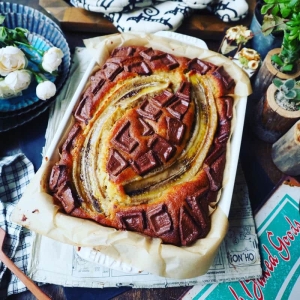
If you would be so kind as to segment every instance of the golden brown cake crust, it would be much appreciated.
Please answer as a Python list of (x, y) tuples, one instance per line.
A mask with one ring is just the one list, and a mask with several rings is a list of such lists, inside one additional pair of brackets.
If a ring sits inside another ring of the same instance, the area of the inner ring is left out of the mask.
[(49, 188), (54, 196), (61, 204), (66, 213), (76, 217), (91, 219), (103, 225), (123, 230), (135, 231), (153, 237), (161, 238), (163, 242), (181, 246), (190, 245), (198, 239), (206, 236), (210, 228), (209, 204), (216, 201), (217, 193), (222, 187), (223, 175), (226, 162), (227, 143), (230, 135), (233, 112), (233, 99), (231, 95), (235, 84), (223, 68), (201, 60), (176, 56), (149, 48), (132, 46), (116, 48), (100, 70), (91, 76), (89, 86), (83, 94), (74, 111), (75, 122), (61, 148), (61, 159), (53, 166), (49, 181)]

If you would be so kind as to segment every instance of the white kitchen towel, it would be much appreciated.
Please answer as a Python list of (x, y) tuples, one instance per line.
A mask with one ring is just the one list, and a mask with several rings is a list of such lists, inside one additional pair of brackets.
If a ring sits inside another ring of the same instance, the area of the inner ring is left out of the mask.
[(228, 22), (237, 21), (245, 18), (248, 13), (248, 4), (246, 0), (167, 0), (169, 1), (161, 0), (112, 0), (70, 0), (70, 3), (76, 7), (78, 7), (95, 12), (103, 13), (105, 17), (111, 21), (118, 30), (120, 32), (135, 31), (151, 33), (159, 31), (175, 31), (182, 24), (183, 20), (189, 17), (196, 9), (207, 9), (223, 21)]

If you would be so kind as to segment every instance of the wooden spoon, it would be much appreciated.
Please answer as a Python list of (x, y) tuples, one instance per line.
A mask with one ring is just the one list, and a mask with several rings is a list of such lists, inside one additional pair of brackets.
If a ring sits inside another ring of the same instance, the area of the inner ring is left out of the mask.
[(16, 275), (33, 294), (37, 299), (42, 300), (46, 300), (51, 299), (28, 277), (16, 266), (10, 258), (6, 256), (2, 249), (6, 233), (1, 227), (0, 230), (0, 260)]

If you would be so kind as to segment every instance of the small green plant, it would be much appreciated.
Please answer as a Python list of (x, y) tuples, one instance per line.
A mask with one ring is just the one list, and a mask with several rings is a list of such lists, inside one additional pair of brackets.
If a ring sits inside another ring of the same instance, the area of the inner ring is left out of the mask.
[(293, 72), (300, 57), (300, 0), (264, 0), (265, 4), (261, 7), (261, 12), (264, 16), (262, 27), (262, 32), (266, 35), (277, 32), (283, 32), (283, 36), (282, 45), (280, 53), (272, 56), (271, 60), (280, 71), (286, 73)]
[(273, 80), (273, 84), (274, 84), (278, 91), (277, 96), (276, 96), (278, 101), (285, 99), (289, 102), (294, 102), (298, 107), (300, 104), (300, 83), (293, 79), (283, 80), (282, 80), (278, 78), (274, 78)]

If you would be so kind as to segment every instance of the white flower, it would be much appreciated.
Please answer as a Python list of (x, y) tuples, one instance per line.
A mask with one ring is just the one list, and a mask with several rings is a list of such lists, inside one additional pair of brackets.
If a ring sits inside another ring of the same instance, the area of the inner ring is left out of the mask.
[(52, 97), (56, 94), (56, 87), (54, 83), (50, 81), (46, 81), (39, 83), (36, 88), (36, 94), (38, 98), (42, 100), (46, 100)]
[(8, 74), (4, 79), (7, 86), (16, 93), (28, 88), (28, 87), (31, 82), (31, 74), (26, 70), (17, 70)]
[(54, 47), (52, 47), (45, 52), (43, 56), (42, 65), (43, 69), (48, 72), (51, 73), (56, 70), (57, 70), (62, 61), (64, 55), (60, 48)]
[(11, 46), (6, 46), (8, 47), (1, 48), (0, 51), (0, 74), (1, 76), (5, 76), (9, 74), (11, 72), (17, 70), (24, 69), (27, 65), (27, 60), (25, 55), (19, 48)]
[(0, 99), (5, 99), (18, 96), (22, 93), (19, 92), (17, 93), (10, 89), (10, 88), (5, 82), (5, 80), (0, 80)]

